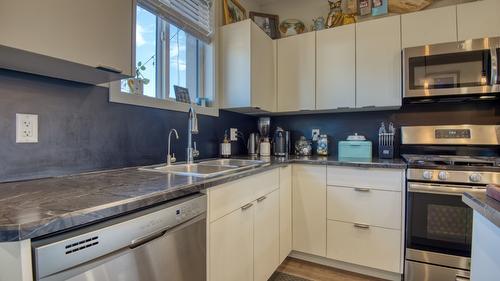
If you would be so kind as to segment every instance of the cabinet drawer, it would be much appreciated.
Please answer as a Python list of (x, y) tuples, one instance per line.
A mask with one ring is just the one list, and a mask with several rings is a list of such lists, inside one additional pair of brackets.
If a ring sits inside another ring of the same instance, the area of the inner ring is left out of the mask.
[(404, 170), (400, 169), (367, 168), (342, 167), (338, 166), (328, 166), (327, 181), (328, 185), (365, 188), (370, 188), (374, 189), (398, 191), (402, 191), (402, 189), (404, 178)]
[(246, 204), (279, 188), (279, 169), (272, 169), (274, 170), (264, 172), (260, 174), (254, 175), (218, 186), (208, 189), (209, 201), (210, 221), (213, 221), (241, 207)]
[(328, 219), (354, 223), (360, 223), (400, 230), (401, 228), (401, 216), (402, 212), (401, 197), (401, 192), (388, 191), (368, 189), (363, 189), (347, 187), (329, 186), (327, 193), (327, 201)]
[(328, 240), (327, 245), (327, 257), (332, 259), (393, 272), (401, 273), (401, 232), (398, 230), (394, 230), (370, 226), (369, 228), (361, 228), (357, 227), (352, 223), (348, 223), (333, 221), (328, 221), (327, 226)]

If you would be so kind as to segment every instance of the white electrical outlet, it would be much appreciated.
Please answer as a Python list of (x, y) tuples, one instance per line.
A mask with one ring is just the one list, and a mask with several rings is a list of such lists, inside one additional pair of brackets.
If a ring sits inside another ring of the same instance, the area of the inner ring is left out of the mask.
[(230, 128), (230, 141), (237, 141), (237, 129), (235, 128)]
[(312, 129), (312, 139), (313, 141), (317, 141), (320, 134), (320, 129)]
[(28, 114), (16, 114), (16, 143), (38, 143), (38, 115)]

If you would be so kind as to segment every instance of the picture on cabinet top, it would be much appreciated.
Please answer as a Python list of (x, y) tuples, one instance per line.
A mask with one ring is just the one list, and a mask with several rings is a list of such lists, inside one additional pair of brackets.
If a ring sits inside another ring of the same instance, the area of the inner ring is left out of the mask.
[(245, 8), (237, 1), (239, 0), (224, 0), (223, 4), (224, 14), (224, 24), (229, 24), (241, 21), (247, 18)]
[(343, 25), (354, 23), (360, 20), (368, 20), (372, 17), (375, 17), (387, 14), (403, 14), (455, 5), (470, 2), (480, 1), (478, 0), (325, 0), (329, 5), (330, 10), (329, 11), (325, 25), (326, 28), (331, 28)]
[[(383, 0), (388, 2), (388, 9), (390, 13), (397, 13), (401, 14), (414, 12), (426, 9), (436, 8), (453, 5), (459, 4), (467, 2), (473, 2), (478, 0)], [(372, 2), (383, 2), (380, 0), (375, 0)]]
[(273, 39), (279, 39), (280, 37), (279, 26), (279, 17), (278, 15), (274, 15), (254, 12), (250, 12), (250, 18), (267, 34)]

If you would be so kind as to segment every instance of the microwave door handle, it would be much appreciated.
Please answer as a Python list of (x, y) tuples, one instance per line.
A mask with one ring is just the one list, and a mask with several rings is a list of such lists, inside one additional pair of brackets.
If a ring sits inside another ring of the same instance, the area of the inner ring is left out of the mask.
[(490, 76), (491, 74), (490, 80), (490, 84), (491, 86), (495, 86), (497, 84), (498, 74), (498, 61), (497, 50), (494, 45), (490, 47), (491, 59), (491, 63)]

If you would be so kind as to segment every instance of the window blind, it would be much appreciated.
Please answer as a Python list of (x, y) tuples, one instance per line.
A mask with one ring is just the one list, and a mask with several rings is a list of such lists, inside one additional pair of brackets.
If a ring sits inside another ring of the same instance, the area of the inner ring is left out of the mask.
[(140, 5), (173, 24), (197, 38), (207, 43), (211, 42), (213, 34), (213, 0), (138, 0)]

